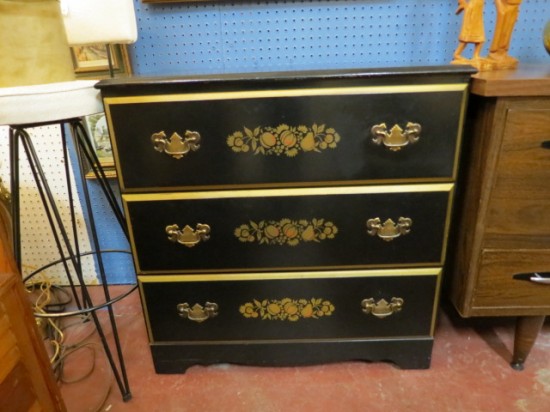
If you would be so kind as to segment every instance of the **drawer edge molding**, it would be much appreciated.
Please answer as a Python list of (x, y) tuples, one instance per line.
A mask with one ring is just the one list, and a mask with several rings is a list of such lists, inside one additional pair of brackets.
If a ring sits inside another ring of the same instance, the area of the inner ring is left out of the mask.
[(276, 183), (257, 183), (235, 184), (224, 184), (175, 186), (161, 187), (156, 186), (124, 189), (123, 194), (135, 194), (147, 192), (156, 193), (189, 192), (211, 190), (221, 191), (228, 190), (259, 190), (282, 189), (302, 187), (341, 187), (373, 185), (400, 185), (423, 184), (444, 184), (455, 180), (445, 177), (435, 177), (433, 178), (407, 178), (385, 179), (373, 179), (357, 180), (335, 181), (328, 180), (322, 181), (309, 181)]
[(443, 83), (432, 85), (408, 85), (386, 86), (376, 86), (302, 89), (266, 90), (226, 92), (199, 93), (179, 94), (165, 94), (119, 97), (105, 97), (104, 102), (107, 111), (109, 106), (120, 104), (129, 104), (171, 102), (188, 101), (200, 101), (257, 98), (288, 97), (317, 96), (344, 95), (373, 94), (414, 93), (426, 93), (450, 91), (464, 91), (468, 88), (468, 83), (448, 84)]
[(270, 189), (242, 190), (205, 191), (195, 192), (174, 192), (162, 193), (122, 194), (123, 201), (132, 202), (182, 200), (209, 199), (238, 198), (249, 198), (256, 197), (260, 198), (282, 196), (286, 197), (299, 196), (314, 196), (335, 195), (358, 194), (374, 194), (397, 193), (426, 192), (449, 192), (454, 188), (454, 183), (436, 183), (430, 184), (391, 185), (371, 186), (355, 186), (300, 188)]
[(420, 268), (386, 269), (362, 270), (352, 271), (354, 270), (343, 270), (316, 272), (282, 272), (260, 273), (245, 273), (231, 274), (227, 273), (213, 274), (164, 275), (138, 275), (138, 279), (140, 283), (179, 282), (198, 282), (240, 281), (257, 280), (313, 279), (332, 278), (375, 277), (396, 276), (441, 276), (442, 270), (439, 266), (435, 268)]

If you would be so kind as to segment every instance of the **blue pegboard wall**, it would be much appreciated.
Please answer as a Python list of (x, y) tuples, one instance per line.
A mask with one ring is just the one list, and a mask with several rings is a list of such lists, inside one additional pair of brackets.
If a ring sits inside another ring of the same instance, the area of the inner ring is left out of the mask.
[[(135, 0), (139, 32), (138, 42), (130, 48), (135, 74), (188, 74), (313, 69), (445, 64), (449, 62), (456, 47), (462, 16), (455, 15), (457, 2), (449, 0), (359, 0), (338, 1), (328, 0), (228, 1), (143, 4), (140, 0)], [(550, 62), (542, 44), (542, 30), (550, 15), (550, 0), (525, 0), (521, 7), (520, 16), (512, 39), (511, 54), (524, 62)], [(487, 0), (484, 15), (487, 39), (484, 49), (486, 55), (492, 35), (495, 18), (493, 1)]]
[[(450, 61), (457, 43), (462, 17), (454, 14), (458, 3), (452, 0), (289, 0), (228, 2), (228, 1), (145, 4), (139, 0), (135, 0), (139, 36), (137, 42), (129, 48), (134, 72), (139, 75), (161, 75), (293, 70), (446, 64)], [(550, 0), (524, 0), (512, 40), (510, 54), (520, 59), (521, 63), (550, 63), (550, 59), (542, 45), (542, 32), (544, 25), (550, 18)], [(104, 248), (127, 248), (127, 244), (108, 206), (98, 202), (94, 210), (99, 211), (98, 230)], [(108, 258), (108, 274), (110, 283), (134, 283), (135, 279), (132, 264), (128, 256), (115, 255)], [(492, 35), (495, 19), (493, 0), (487, 0), (484, 16), (487, 40), (482, 54), (486, 55)], [(471, 53), (471, 45), (465, 54)]]

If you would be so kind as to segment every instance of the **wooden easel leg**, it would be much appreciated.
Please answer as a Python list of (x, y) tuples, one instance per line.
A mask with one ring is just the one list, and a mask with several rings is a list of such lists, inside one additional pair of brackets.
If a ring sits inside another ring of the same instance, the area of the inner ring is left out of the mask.
[(513, 369), (520, 371), (524, 369), (524, 363), (531, 350), (542, 327), (546, 316), (522, 316), (517, 319), (514, 342), (514, 351), (511, 365)]

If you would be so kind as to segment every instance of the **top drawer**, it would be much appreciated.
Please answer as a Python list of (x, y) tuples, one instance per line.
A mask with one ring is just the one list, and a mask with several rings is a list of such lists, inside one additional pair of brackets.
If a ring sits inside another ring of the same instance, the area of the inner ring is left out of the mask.
[[(512, 100), (506, 113), (506, 122), (503, 132), (499, 156), (496, 167), (489, 208), (486, 221), (487, 233), (496, 237), (515, 235), (526, 237), (531, 247), (547, 248), (549, 244), (548, 235), (550, 231), (550, 167), (550, 99), (542, 100), (527, 107), (522, 101)], [(496, 246), (488, 243), (488, 247)]]
[(163, 94), (123, 97), (107, 97), (104, 101), (109, 124), (120, 182), (124, 191), (165, 190), (205, 187), (269, 186), (325, 183), (403, 180), (427, 181), (448, 180), (454, 177), (465, 90), (465, 84), (301, 89), (179, 94)]

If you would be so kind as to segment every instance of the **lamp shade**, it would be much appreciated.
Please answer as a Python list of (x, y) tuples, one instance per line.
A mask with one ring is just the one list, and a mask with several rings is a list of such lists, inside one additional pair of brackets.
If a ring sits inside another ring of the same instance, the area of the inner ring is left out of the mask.
[(71, 46), (80, 46), (98, 44), (125, 44), (134, 43), (137, 39), (137, 26), (133, 0), (60, 0), (68, 41)]
[(64, 28), (58, 0), (0, 0), (0, 87), (8, 87), (49, 83), (73, 80), (75, 76), (69, 48)]

